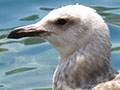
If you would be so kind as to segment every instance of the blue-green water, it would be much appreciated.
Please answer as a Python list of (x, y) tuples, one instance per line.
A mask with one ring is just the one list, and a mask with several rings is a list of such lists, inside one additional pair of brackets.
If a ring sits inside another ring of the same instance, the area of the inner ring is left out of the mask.
[(60, 6), (79, 3), (80, 4), (86, 5), (92, 7), (97, 10), (97, 11), (104, 19), (107, 23), (109, 27), (110, 31), (112, 44), (113, 49), (112, 47), (111, 63), (114, 68), (119, 69), (120, 69), (120, 0), (68, 0), (0, 0), (0, 73), (0, 90), (48, 90), (44, 88), (48, 88), (50, 89), (52, 86), (52, 77), (58, 61), (58, 54), (56, 50), (47, 42), (43, 40), (40, 38), (25, 38), (17, 40), (7, 39), (6, 38), (7, 34), (16, 27), (31, 24), (36, 22), (40, 20), (54, 8), (59, 8)]

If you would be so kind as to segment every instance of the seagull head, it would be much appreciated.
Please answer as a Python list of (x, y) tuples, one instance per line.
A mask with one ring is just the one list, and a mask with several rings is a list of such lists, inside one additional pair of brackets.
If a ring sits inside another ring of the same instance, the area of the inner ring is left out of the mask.
[(67, 5), (69, 6), (64, 6), (60, 8), (52, 10), (50, 13), (41, 20), (38, 22), (34, 24), (16, 28), (16, 29), (11, 32), (8, 36), (8, 38), (18, 39), (24, 37), (41, 37), (45, 39), (53, 45), (60, 54), (61, 56), (65, 57), (70, 55), (77, 50), (81, 48), (83, 48), (90, 44), (92, 45), (96, 44), (96, 45), (95, 49), (97, 46), (101, 46), (105, 47), (105, 44), (109, 42), (109, 32), (107, 26), (104, 22), (102, 18), (96, 12), (96, 11), (91, 8), (81, 5)]

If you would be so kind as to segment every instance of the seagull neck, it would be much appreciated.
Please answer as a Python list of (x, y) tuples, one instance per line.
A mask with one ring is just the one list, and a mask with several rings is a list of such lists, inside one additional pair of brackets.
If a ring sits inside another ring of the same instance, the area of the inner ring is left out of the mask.
[[(90, 46), (82, 48), (81, 48), (78, 50), (77, 50), (71, 55), (67, 57), (60, 57), (59, 63), (57, 69), (55, 73), (55, 77), (59, 78), (59, 80), (54, 79), (54, 82), (59, 82), (63, 83), (64, 82), (69, 86), (73, 88), (77, 87), (80, 88), (89, 88), (91, 85), (96, 84), (100, 82), (107, 81), (105, 80), (109, 80), (114, 77), (112, 76), (114, 75), (110, 74), (113, 72), (113, 71), (110, 65), (110, 53), (107, 53), (101, 50), (95, 49), (96, 48), (91, 48), (89, 47), (94, 47), (90, 45)], [(111, 70), (111, 73), (110, 72)]]
[[(67, 57), (60, 57), (59, 64), (59, 65), (67, 63), (71, 65), (73, 68), (77, 70), (77, 69), (79, 70), (81, 69), (80, 73), (81, 72), (83, 72), (89, 75), (91, 73), (93, 75), (100, 74), (104, 73), (104, 74), (109, 71), (110, 67), (111, 69), (110, 62), (110, 53), (108, 56), (108, 53), (100, 51), (100, 52), (94, 50), (96, 49), (91, 49), (89, 48), (88, 50), (88, 47), (84, 47), (86, 48), (81, 48), (78, 50), (77, 50), (71, 55)], [(73, 63), (73, 67), (72, 65)]]

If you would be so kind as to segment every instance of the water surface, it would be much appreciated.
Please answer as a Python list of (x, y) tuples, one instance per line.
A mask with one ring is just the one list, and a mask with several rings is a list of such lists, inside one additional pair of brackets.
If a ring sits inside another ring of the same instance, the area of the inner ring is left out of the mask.
[(75, 4), (77, 3), (92, 7), (93, 8), (100, 14), (107, 23), (110, 30), (111, 39), (112, 43), (112, 47), (111, 64), (114, 68), (119, 69), (120, 69), (120, 1), (118, 0), (74, 0), (70, 1), (66, 0), (60, 1), (62, 0), (10, 0), (0, 0), (0, 73), (0, 90), (50, 90), (52, 86), (52, 77), (56, 67), (59, 54), (57, 52), (48, 42), (40, 38), (25, 38), (17, 40), (10, 39), (6, 39), (7, 34), (15, 28), (17, 27), (34, 23), (40, 20), (47, 14), (52, 10), (55, 8), (58, 8), (65, 5)]

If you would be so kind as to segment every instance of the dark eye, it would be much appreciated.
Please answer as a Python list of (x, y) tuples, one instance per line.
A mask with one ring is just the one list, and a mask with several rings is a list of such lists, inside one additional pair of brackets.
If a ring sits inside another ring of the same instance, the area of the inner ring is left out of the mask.
[(58, 25), (64, 25), (68, 22), (64, 19), (58, 19), (57, 22)]

